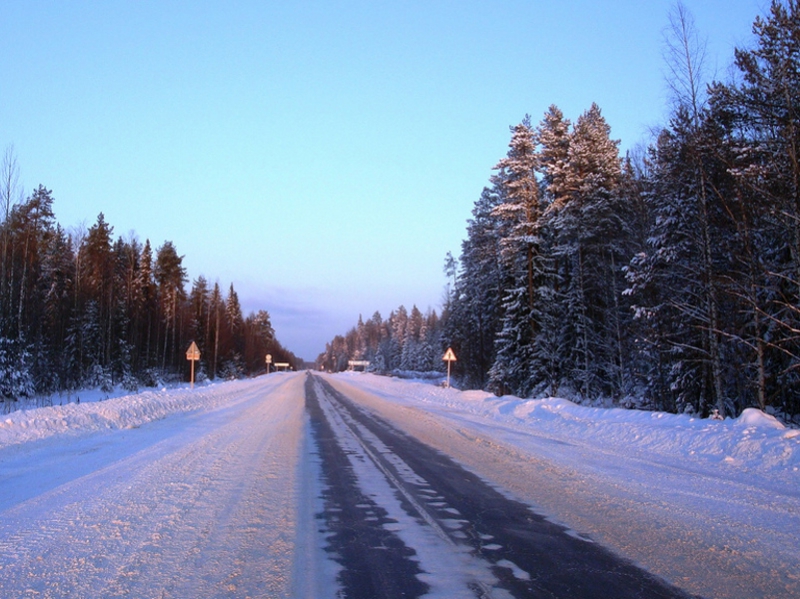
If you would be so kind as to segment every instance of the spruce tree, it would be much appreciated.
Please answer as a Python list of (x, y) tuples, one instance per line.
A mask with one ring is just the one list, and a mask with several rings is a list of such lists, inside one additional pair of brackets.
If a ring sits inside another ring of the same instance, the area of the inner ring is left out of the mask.
[(458, 369), (465, 385), (483, 389), (487, 384), (489, 370), (494, 362), (496, 353), (495, 340), (501, 325), (502, 310), (503, 268), (500, 258), (500, 221), (493, 211), (502, 200), (503, 188), (494, 185), (484, 189), (472, 210), (472, 218), (468, 221), (466, 238), (463, 242), (459, 261), (460, 267), (444, 323), (444, 334), (449, 342), (445, 344), (454, 348), (459, 360)]
[(490, 385), (497, 391), (508, 391), (525, 396), (530, 390), (533, 343), (541, 328), (536, 313), (540, 302), (539, 291), (543, 274), (543, 265), (541, 249), (541, 208), (539, 196), (539, 184), (536, 178), (537, 157), (535, 134), (530, 123), (530, 118), (526, 116), (523, 122), (513, 128), (508, 154), (494, 168), (500, 172), (493, 182), (503, 188), (503, 201), (494, 208), (492, 214), (501, 222), (501, 236), (499, 240), (500, 258), (504, 267), (506, 278), (502, 308), (502, 326), (497, 336), (495, 361), (490, 371)]
[(612, 346), (614, 326), (619, 308), (615, 295), (622, 291), (622, 269), (629, 258), (624, 250), (625, 224), (621, 217), (622, 211), (617, 193), (621, 172), (621, 164), (616, 141), (610, 140), (610, 129), (596, 104), (577, 120), (570, 136), (566, 162), (556, 174), (557, 187), (547, 214), (547, 223), (553, 234), (552, 254), (555, 262), (558, 295), (553, 298), (561, 307), (561, 333), (553, 335), (566, 353), (561, 360), (564, 383), (586, 398), (612, 394), (616, 389), (618, 362)]

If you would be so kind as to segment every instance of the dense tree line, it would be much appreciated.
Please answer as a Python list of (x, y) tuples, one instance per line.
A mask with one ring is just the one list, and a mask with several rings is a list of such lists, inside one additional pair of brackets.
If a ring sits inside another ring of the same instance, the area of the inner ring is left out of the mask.
[(674, 105), (670, 121), (642, 157), (621, 156), (600, 109), (594, 104), (573, 123), (554, 105), (535, 126), (528, 117), (512, 129), (508, 153), (495, 167), (495, 174), (475, 204), (462, 247), (455, 284), (442, 317), (444, 341), (452, 344), (459, 358), (458, 366), (464, 385), (523, 395), (558, 394), (589, 400), (604, 398), (623, 404), (637, 401), (655, 409), (734, 416), (749, 405), (800, 414), (800, 121), (800, 2), (773, 0), (768, 14), (754, 22), (755, 47), (735, 50), (736, 75), (731, 81), (702, 85), (702, 53), (687, 13), (679, 4), (672, 16), (669, 62)]
[(224, 293), (216, 282), (212, 285), (201, 275), (186, 293), (187, 276), (182, 257), (169, 240), (154, 250), (149, 241), (139, 242), (135, 236), (115, 238), (102, 213), (88, 230), (67, 233), (54, 219), (52, 191), (40, 185), (26, 198), (17, 197), (17, 164), (11, 148), (5, 154), (0, 185), (0, 387), (0, 399), (7, 402), (25, 396), (96, 386), (108, 390), (118, 384), (129, 390), (153, 384), (160, 378), (185, 378), (188, 367), (184, 354), (192, 340), (200, 347), (199, 377), (230, 378), (263, 371), (266, 353), (272, 353), (276, 361), (298, 362), (295, 357), (277, 342), (268, 313), (262, 310), (244, 317), (233, 284)]
[(669, 122), (645, 151), (622, 157), (599, 107), (594, 104), (573, 122), (552, 105), (536, 125), (527, 117), (512, 129), (508, 151), (475, 204), (458, 260), (448, 254), (444, 270), (452, 278), (442, 316), (427, 324), (424, 359), (408, 361), (405, 343), (420, 339), (406, 334), (407, 315), (402, 307), (383, 322), (378, 314), (330, 343), (318, 361), (329, 370), (343, 370), (349, 359), (371, 359), (376, 370), (425, 367), (440, 369), (442, 351), (452, 345), (458, 358), (455, 371), (463, 386), (525, 396), (562, 395), (578, 400), (710, 415), (736, 415), (750, 405), (796, 417), (800, 412), (800, 66), (800, 0), (773, 1), (767, 15), (754, 20), (755, 47), (735, 50), (736, 75), (728, 82), (703, 83), (703, 49), (686, 8), (678, 4), (671, 13), (666, 55), (673, 105)]
[(441, 369), (441, 322), (435, 311), (428, 311), (425, 315), (415, 306), (409, 311), (402, 305), (389, 315), (385, 321), (378, 311), (365, 323), (360, 315), (357, 325), (349, 330), (344, 336), (338, 335), (330, 342), (326, 344), (326, 349), (317, 359), (317, 367), (330, 372), (338, 372), (346, 370), (350, 360), (370, 361), (369, 370), (382, 373), (397, 371), (407, 371), (424, 372), (435, 371)]

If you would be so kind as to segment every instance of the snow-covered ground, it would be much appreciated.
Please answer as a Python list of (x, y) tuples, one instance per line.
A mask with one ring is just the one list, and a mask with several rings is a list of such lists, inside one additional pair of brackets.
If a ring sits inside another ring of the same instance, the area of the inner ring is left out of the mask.
[(633, 453), (679, 463), (685, 468), (693, 466), (704, 471), (712, 467), (720, 475), (769, 477), (793, 485), (795, 490), (800, 479), (800, 429), (788, 428), (775, 418), (756, 409), (747, 409), (739, 418), (722, 420), (703, 419), (690, 416), (619, 408), (586, 408), (559, 397), (540, 400), (521, 399), (513, 396), (500, 397), (481, 391), (462, 391), (433, 386), (426, 382), (366, 375), (362, 373), (341, 373), (336, 378), (358, 386), (397, 403), (422, 407), (431, 412), (467, 421), (483, 421), (482, 430), (488, 427), (498, 429), (500, 439), (506, 425), (516, 425), (537, 434), (579, 442), (599, 450), (619, 450), (632, 457)]
[(0, 433), (0, 595), (5, 599), (25, 597), (291, 597), (297, 593), (316, 595), (305, 565), (319, 562), (313, 524), (314, 498), (318, 493), (306, 436), (302, 376), (277, 376), (264, 379), (140, 395), (100, 402), (31, 410), (4, 417)]
[(0, 416), (0, 447), (37, 440), (57, 435), (81, 435), (94, 431), (131, 428), (181, 412), (212, 409), (225, 402), (229, 396), (225, 393), (219, 393), (219, 384), (208, 384), (192, 389), (187, 385), (171, 388), (163, 387), (159, 390), (147, 389), (135, 394), (127, 394), (119, 389), (110, 394), (95, 390), (88, 390), (70, 395), (48, 398), (54, 405), (47, 407), (35, 407), (22, 405), (26, 409), (18, 409)]
[(751, 409), (735, 420), (709, 420), (680, 415), (619, 409), (584, 408), (562, 399), (528, 400), (436, 387), (426, 384), (360, 374), (341, 374), (334, 377), (339, 386), (421, 440), (445, 452), (512, 495), (535, 506), (536, 510), (596, 540), (688, 591), (708, 597), (800, 597), (800, 430), (788, 429), (772, 417)]
[[(303, 374), (275, 374), (259, 379), (185, 389), (150, 391), (114, 399), (21, 411), (0, 417), (0, 587), (3, 597), (87, 597), (131, 593), (138, 596), (220, 596), (333, 597), (336, 566), (325, 557), (313, 518), (319, 509), (318, 462), (310, 445), (302, 398)], [(334, 385), (396, 425), (446, 453), (511, 496), (638, 563), (688, 591), (708, 597), (800, 597), (800, 432), (754, 410), (734, 420), (716, 421), (660, 413), (584, 408), (561, 399), (525, 400), (355, 373), (329, 377)]]

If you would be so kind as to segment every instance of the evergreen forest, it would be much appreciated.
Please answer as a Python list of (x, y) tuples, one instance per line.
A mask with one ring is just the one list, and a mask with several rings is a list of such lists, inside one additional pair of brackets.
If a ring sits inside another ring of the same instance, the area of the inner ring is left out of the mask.
[(154, 250), (148, 240), (141, 244), (135, 236), (115, 237), (102, 212), (90, 228), (68, 232), (55, 221), (53, 192), (41, 185), (24, 199), (17, 188), (18, 164), (11, 146), (3, 157), (0, 200), (0, 397), (6, 411), (14, 409), (16, 400), (34, 395), (46, 403), (54, 393), (93, 387), (108, 391), (118, 385), (129, 391), (171, 380), (189, 380), (189, 366), (185, 354), (192, 340), (198, 345), (202, 358), (196, 366), (196, 379), (236, 378), (265, 371), (265, 355), (270, 352), (276, 361), (298, 365), (299, 360), (276, 340), (269, 314), (262, 309), (245, 317), (232, 283), (226, 291), (199, 275), (187, 295), (187, 276), (182, 257), (170, 240)]
[(510, 130), (509, 146), (473, 207), (459, 257), (447, 256), (445, 270), (450, 281), (440, 317), (397, 309), (385, 322), (377, 314), (329, 344), (319, 361), (326, 369), (343, 370), (349, 359), (368, 359), (374, 370), (442, 368), (441, 355), (451, 345), (458, 358), (454, 371), (463, 387), (528, 397), (559, 395), (579, 401), (720, 417), (735, 416), (752, 406), (791, 418), (800, 412), (800, 0), (773, 0), (766, 14), (754, 20), (752, 47), (736, 48), (728, 81), (705, 81), (704, 50), (689, 13), (679, 3), (671, 13), (664, 52), (671, 102), (669, 119), (645, 149), (622, 155), (599, 106), (593, 105), (573, 120), (551, 105), (537, 122), (527, 116)]
[(350, 360), (370, 361), (369, 370), (381, 373), (401, 371), (409, 371), (417, 373), (436, 372), (440, 369), (443, 328), (437, 313), (429, 310), (425, 315), (415, 305), (409, 312), (402, 304), (384, 320), (379, 312), (375, 312), (371, 318), (365, 322), (359, 317), (358, 324), (344, 335), (338, 335), (326, 345), (325, 351), (317, 358), (317, 367), (328, 372), (340, 372), (348, 369)]

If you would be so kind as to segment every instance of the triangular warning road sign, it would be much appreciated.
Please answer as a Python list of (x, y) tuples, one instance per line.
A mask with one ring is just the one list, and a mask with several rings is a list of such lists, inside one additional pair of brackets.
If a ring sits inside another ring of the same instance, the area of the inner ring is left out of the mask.
[(191, 361), (200, 360), (200, 352), (198, 347), (194, 341), (193, 341), (190, 346), (186, 353), (186, 359)]
[(452, 348), (448, 348), (442, 359), (448, 362), (455, 361), (457, 360)]

